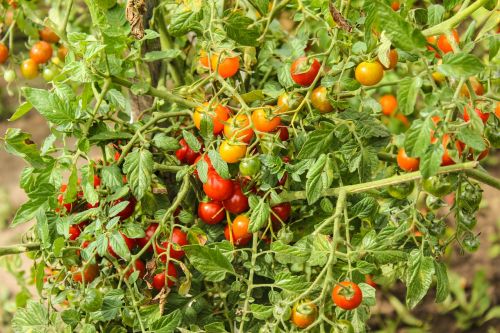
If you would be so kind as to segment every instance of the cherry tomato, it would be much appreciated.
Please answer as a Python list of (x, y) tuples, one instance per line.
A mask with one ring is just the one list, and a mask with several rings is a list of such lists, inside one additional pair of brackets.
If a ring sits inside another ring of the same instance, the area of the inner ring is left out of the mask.
[(249, 223), (250, 222), (247, 216), (243, 215), (238, 215), (233, 221), (231, 226), (232, 232), (230, 233), (228, 224), (226, 226), (224, 232), (226, 240), (232, 241), (233, 244), (237, 246), (243, 246), (247, 244), (252, 238), (252, 234), (248, 231)]
[(175, 284), (178, 274), (174, 264), (170, 261), (167, 266), (167, 268), (166, 272), (162, 272), (155, 275), (154, 274), (152, 285), (155, 289), (159, 291), (162, 290), (165, 286), (165, 282), (167, 279), (167, 286), (170, 288), (175, 285)]
[(480, 243), (478, 237), (471, 233), (467, 233), (462, 240), (462, 244), (465, 250), (469, 252), (476, 252), (479, 247)]
[(248, 210), (249, 206), (248, 202), (248, 198), (242, 191), (241, 186), (236, 180), (233, 184), (233, 192), (232, 196), (228, 199), (223, 201), (223, 204), (226, 210), (234, 214), (239, 214), (247, 210)]
[(496, 148), (500, 148), (500, 128), (497, 126), (489, 126), (491, 127), (487, 127), (485, 131), (485, 134), (492, 147)]
[(410, 123), (407, 117), (400, 113), (396, 113), (394, 117), (394, 118), (399, 120), (405, 127), (410, 127)]
[[(130, 252), (134, 247), (135, 247), (136, 243), (135, 239), (128, 238), (126, 235), (120, 232), (120, 233), (124, 240), (126, 245)], [(119, 256), (114, 250), (110, 242), (108, 244), (108, 253), (112, 256), (116, 258), (119, 258)]]
[[(447, 35), (441, 35), (438, 40), (437, 44), (440, 50), (445, 54), (453, 51), (452, 45), (446, 36)], [(457, 44), (459, 43), (459, 36), (457, 31), (453, 29), (452, 34), (454, 39)]]
[[(433, 44), (426, 46), (428, 50), (432, 51), (436, 51), (436, 49), (432, 46), (433, 45), (436, 45), (437, 39), (437, 37), (435, 36), (430, 36), (426, 38), (428, 39), (427, 40), (428, 44)], [(442, 56), (437, 52), (435, 52), (435, 57), (439, 59)]]
[(384, 72), (382, 65), (378, 62), (362, 62), (355, 68), (355, 77), (358, 82), (363, 85), (367, 86), (371, 86), (376, 84), (380, 82), (383, 78)]
[(9, 50), (5, 44), (4, 43), (0, 43), (0, 64), (4, 64), (7, 60), (9, 55)]
[(46, 42), (51, 43), (57, 43), (60, 39), (58, 35), (51, 29), (48, 27), (44, 27), (43, 29), (39, 31), (39, 33), (40, 39)]
[(417, 171), (419, 168), (419, 159), (417, 158), (413, 158), (408, 156), (403, 148), (400, 148), (397, 155), (397, 162), (399, 167), (403, 170), (408, 172), (413, 171)]
[(239, 168), (240, 174), (243, 176), (253, 176), (259, 172), (261, 167), (261, 163), (259, 159), (256, 157), (252, 157), (248, 158), (245, 158), (240, 161)]
[(282, 223), (284, 223), (289, 219), (291, 212), (291, 204), (287, 202), (286, 202), (279, 204), (272, 207), (271, 208), (272, 211), (270, 216), (274, 227), (277, 228), (281, 227)]
[(68, 48), (66, 46), (62, 45), (58, 47), (57, 54), (58, 58), (62, 61), (64, 61), (68, 53)]
[(288, 127), (283, 126), (279, 126), (277, 131), (278, 133), (278, 135), (281, 141), (288, 141), (289, 137), (289, 132), (287, 128)]
[(224, 128), (224, 123), (229, 117), (230, 113), (229, 109), (224, 106), (220, 104), (211, 105), (211, 107), (209, 102), (204, 102), (203, 106), (197, 107), (193, 115), (193, 119), (195, 126), (199, 129), (201, 129), (201, 125), (202, 117), (210, 117), (213, 127), (213, 134), (216, 135), (222, 132)]
[(224, 140), (221, 144), (219, 148), (219, 152), (223, 160), (228, 163), (237, 163), (245, 156), (247, 148), (247, 144), (232, 143), (226, 140)]
[(250, 120), (248, 116), (244, 114), (241, 114), (234, 117), (228, 119), (226, 124), (224, 126), (224, 135), (229, 139), (236, 139), (245, 143), (250, 142), (253, 137), (254, 133), (250, 125)]
[(314, 322), (317, 317), (318, 312), (315, 304), (308, 300), (305, 300), (298, 302), (294, 305), (292, 310), (291, 319), (294, 325), (300, 328), (305, 328)]
[(495, 109), (495, 114), (499, 119), (500, 117), (500, 102), (497, 102)]
[(392, 1), (391, 6), (391, 7), (394, 11), (398, 11), (400, 7), (400, 5), (399, 1)]
[(329, 101), (327, 95), (327, 89), (323, 86), (319, 86), (312, 91), (311, 100), (312, 105), (322, 113), (328, 113), (333, 111), (334, 110)]
[(219, 55), (213, 53), (210, 59), (211, 63), (211, 67), (214, 71), (217, 67), (218, 74), (223, 78), (228, 78), (233, 76), (239, 71), (240, 61), (239, 56), (227, 57), (222, 57), (219, 63)]
[(471, 230), (476, 226), (477, 222), (477, 221), (476, 217), (472, 214), (466, 211), (459, 209), (458, 210), (458, 215), (456, 212), (456, 217), (457, 223), (458, 223), (464, 226), (470, 230)]
[(446, 78), (447, 77), (443, 74), (439, 72), (433, 72), (432, 74), (432, 78), (439, 84), (444, 82)]
[(4, 79), (7, 83), (11, 83), (11, 82), (15, 81), (16, 77), (16, 75), (15, 71), (11, 69), (6, 69), (4, 73)]
[[(99, 268), (97, 264), (88, 264), (81, 267), (83, 268), (72, 267), (71, 271), (73, 280), (80, 283), (84, 282), (86, 283), (90, 283), (98, 276), (99, 272)], [(83, 270), (83, 275), (82, 273)]]
[(337, 320), (333, 329), (330, 333), (354, 333), (354, 329), (350, 321), (342, 319), (343, 320)]
[[(479, 117), (482, 120), (483, 124), (486, 124), (490, 114), (488, 113), (483, 113), (480, 109), (476, 108), (474, 110), (475, 112)], [(470, 119), (470, 117), (467, 110), (469, 108), (466, 106), (465, 105), (463, 114), (463, 118), (467, 123)]]
[(223, 201), (231, 197), (233, 190), (233, 186), (232, 181), (223, 178), (215, 171), (208, 171), (207, 183), (203, 184), (203, 189), (206, 195), (211, 199), (217, 201)]
[(381, 63), (379, 59), (377, 59), (377, 63), (378, 62), (383, 66), (384, 70), (389, 70), (393, 69), (397, 66), (398, 60), (398, 53), (396, 49), (391, 49), (388, 53), (387, 55), (389, 59), (389, 66), (387, 67), (383, 64)]
[[(153, 236), (156, 231), (158, 227), (158, 223), (152, 223), (146, 228), (144, 237), (136, 239), (136, 241), (138, 245), (141, 249), (144, 248)], [(152, 248), (151, 244), (150, 244), (147, 250), (147, 252), (153, 252), (153, 248)]]
[(283, 113), (297, 108), (300, 104), (303, 99), (303, 96), (298, 93), (287, 93), (285, 92), (278, 97), (277, 104), (277, 113)]
[(209, 202), (200, 202), (198, 206), (198, 215), (203, 222), (211, 225), (216, 224), (222, 221), (225, 217), (225, 210), (223, 204), (219, 202), (215, 201), (211, 201)]
[[(444, 153), (443, 153), (441, 165), (444, 166), (451, 165), (455, 164), (455, 162), (451, 156), (448, 148), (448, 144), (450, 140), (450, 138), (449, 134), (444, 134), (442, 138), (442, 144), (444, 149)], [(461, 156), (462, 155), (463, 147), (464, 146), (460, 145), (459, 141), (455, 141), (456, 150), (458, 151), (458, 155)]]
[(275, 130), (281, 123), (281, 119), (279, 116), (275, 116), (271, 115), (269, 109), (260, 108), (253, 111), (251, 118), (252, 118), (252, 122), (256, 130), (263, 132), (270, 132)]
[[(160, 247), (157, 243), (156, 248), (157, 254), (161, 254), (166, 252), (169, 247), (170, 247), (169, 251), (170, 255), (169, 256), (174, 259), (179, 260), (183, 257), (185, 253), (181, 247), (188, 244), (187, 234), (177, 227), (176, 226), (173, 230), (171, 237), (171, 243), (168, 241), (163, 242)], [(166, 263), (167, 259), (167, 255), (161, 255), (161, 261)], [(179, 248), (178, 250), (173, 247)]]
[(34, 60), (30, 59), (25, 59), (22, 63), (20, 67), (21, 73), (25, 79), (33, 79), (38, 76), (38, 69), (39, 69), (38, 65)]
[(133, 266), (124, 274), (125, 278), (127, 278), (127, 280), (134, 271), (138, 271), (139, 273), (138, 277), (141, 278), (145, 277), (146, 269), (145, 265), (141, 259), (137, 258), (135, 261)]
[(351, 310), (357, 308), (361, 304), (362, 300), (362, 291), (356, 283), (349, 281), (344, 281), (335, 285), (332, 292), (332, 299), (335, 304), (339, 307), (345, 310)]
[(396, 110), (398, 105), (397, 100), (395, 96), (391, 94), (385, 94), (387, 95), (383, 95), (380, 99), (379, 102), (382, 108), (382, 113), (387, 116), (391, 116), (395, 111)]
[(298, 84), (302, 86), (310, 86), (313, 82), (318, 74), (319, 70), (320, 70), (321, 66), (320, 62), (316, 59), (310, 59), (304, 56), (300, 57), (293, 62), (290, 69), (291, 76), (293, 81)]
[(182, 163), (191, 165), (192, 164), (197, 160), (200, 155), (199, 153), (193, 151), (189, 146), (185, 140), (186, 139), (181, 139), (178, 143), (182, 146), (175, 153), (178, 160)]
[(125, 207), (121, 212), (116, 215), (119, 216), (122, 221), (127, 219), (128, 218), (134, 213), (137, 201), (134, 197), (133, 198), (132, 196), (127, 199), (123, 198), (117, 199), (117, 200), (113, 202), (113, 206), (119, 204), (119, 203), (124, 201), (128, 201), (128, 203)]
[(30, 58), (38, 64), (42, 64), (46, 63), (51, 59), (53, 51), (52, 46), (48, 43), (44, 41), (40, 41), (35, 43), (32, 47), (30, 51)]
[(478, 210), (482, 199), (482, 190), (479, 184), (473, 184), (466, 182), (462, 182), (458, 191), (457, 206), (461, 209), (466, 211), (471, 214)]
[(206, 68), (209, 68), (210, 65), (209, 60), (208, 54), (203, 50), (201, 50), (200, 53), (199, 61), (202, 66)]
[[(469, 80), (474, 91), (475, 95), (480, 96), (484, 94), (484, 88), (480, 81), (475, 77), (470, 77)], [(460, 91), (460, 95), (465, 97), (470, 98), (470, 92), (468, 86), (465, 84), (463, 84)]]
[(452, 192), (454, 185), (450, 178), (450, 177), (440, 175), (436, 175), (422, 180), (423, 189), (427, 192), (436, 197), (440, 198)]
[(373, 288), (377, 288), (378, 286), (373, 280), (373, 279), (372, 275), (367, 274), (366, 276), (365, 274), (365, 283), (373, 287)]
[(81, 231), (79, 227), (75, 225), (71, 225), (69, 228), (69, 239), (72, 240), (72, 241), (77, 239), (80, 235)]
[(407, 198), (413, 191), (414, 187), (414, 183), (415, 182), (412, 181), (403, 183), (391, 185), (390, 184), (387, 188), (387, 192), (394, 198), (401, 200)]
[(45, 81), (52, 81), (56, 75), (56, 72), (51, 68), (48, 67), (43, 70), (42, 75)]

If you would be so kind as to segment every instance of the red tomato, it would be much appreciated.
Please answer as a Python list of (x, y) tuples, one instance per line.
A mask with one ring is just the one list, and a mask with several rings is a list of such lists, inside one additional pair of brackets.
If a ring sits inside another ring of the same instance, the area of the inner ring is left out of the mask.
[(182, 146), (176, 152), (176, 156), (178, 160), (182, 163), (191, 165), (195, 162), (200, 155), (199, 153), (195, 152), (192, 150), (184, 139), (181, 139), (178, 143)]
[(280, 140), (283, 141), (288, 141), (289, 137), (289, 132), (287, 128), (288, 127), (283, 126), (279, 126), (277, 132), (278, 130)]
[[(444, 149), (444, 152), (442, 157), (442, 161), (441, 165), (444, 166), (451, 165), (455, 164), (455, 162), (450, 155), (448, 148), (447, 149), (450, 138), (449, 134), (444, 134), (442, 138), (442, 145)], [(460, 145), (460, 141), (456, 141), (455, 144), (459, 156), (461, 156), (464, 147)], [(431, 139), (432, 142), (435, 142), (436, 139)]]
[[(74, 267), (71, 269), (73, 281), (81, 283), (83, 282), (87, 283), (90, 283), (96, 278), (99, 273), (99, 268), (97, 264), (86, 264), (88, 265), (84, 265), (84, 267), (80, 268)], [(83, 270), (83, 275), (82, 273)]]
[[(175, 227), (171, 236), (171, 243), (168, 241), (163, 242), (160, 247), (158, 244), (156, 246), (157, 254), (161, 254), (165, 252), (169, 247), (169, 257), (174, 259), (179, 260), (183, 257), (185, 253), (181, 247), (188, 244), (187, 236), (188, 235), (181, 230), (182, 229)], [(161, 261), (166, 263), (167, 259), (167, 255), (161, 255)], [(178, 247), (181, 249), (177, 250), (173, 247)]]
[(99, 178), (100, 177), (94, 174), (93, 181), (94, 188), (96, 188), (100, 186), (101, 184), (101, 179)]
[[(472, 88), (474, 92), (477, 96), (482, 96), (484, 93), (484, 88), (480, 81), (475, 77), (470, 77), (469, 80), (471, 84)], [(467, 85), (463, 84), (460, 91), (460, 95), (465, 97), (470, 98), (470, 92)]]
[(500, 117), (500, 102), (497, 102), (495, 109), (495, 114), (499, 119)]
[[(135, 239), (128, 238), (126, 235), (120, 232), (120, 233), (124, 240), (126, 245), (130, 252), (134, 247), (135, 247), (136, 243)], [(116, 258), (119, 258), (119, 255), (114, 251), (110, 242), (108, 242), (108, 253), (112, 256)]]
[(376, 84), (380, 82), (383, 78), (384, 72), (382, 65), (378, 62), (362, 62), (355, 68), (355, 77), (358, 82), (363, 85), (367, 86), (371, 86)]
[(396, 110), (398, 105), (397, 100), (395, 96), (391, 94), (386, 94), (381, 97), (379, 101), (381, 105), (382, 109), (382, 113), (387, 116), (391, 116), (395, 111)]
[(250, 120), (248, 116), (244, 114), (241, 114), (234, 117), (228, 119), (226, 124), (224, 126), (224, 134), (229, 140), (234, 138), (238, 140), (246, 143), (250, 142), (253, 137), (254, 133), (250, 125)]
[(315, 304), (308, 300), (303, 301), (299, 302), (294, 305), (292, 311), (291, 319), (294, 325), (300, 328), (306, 328), (314, 322), (317, 317), (318, 312)]
[[(480, 109), (476, 108), (475, 107), (475, 112), (480, 118), (482, 120), (483, 124), (486, 124), (490, 114), (488, 113), (483, 113)], [(463, 118), (467, 123), (470, 119), (470, 117), (467, 111), (468, 107), (466, 106), (465, 105), (463, 114)]]
[(203, 185), (203, 189), (206, 195), (211, 199), (217, 201), (223, 201), (231, 197), (233, 192), (233, 188), (232, 181), (227, 179), (222, 178), (216, 171), (213, 170), (208, 172), (207, 182)]
[(286, 222), (290, 216), (291, 212), (291, 204), (287, 202), (273, 206), (271, 209), (272, 210), (271, 215), (271, 220), (275, 228), (280, 228), (282, 224)]
[(358, 285), (350, 281), (344, 281), (335, 285), (332, 292), (332, 299), (337, 306), (345, 310), (351, 310), (357, 308), (361, 304), (362, 300), (362, 292)]
[(373, 287), (373, 288), (377, 288), (378, 287), (376, 283), (373, 280), (373, 279), (372, 275), (367, 275), (369, 274), (365, 275), (365, 283)]
[(30, 58), (35, 62), (38, 64), (42, 64), (46, 63), (51, 59), (53, 51), (51, 45), (48, 43), (44, 41), (40, 41), (35, 43), (32, 47), (30, 51)]
[(391, 6), (391, 7), (394, 11), (398, 11), (400, 7), (400, 5), (399, 1), (392, 1)]
[(59, 37), (53, 30), (48, 27), (44, 27), (43, 29), (39, 31), (39, 35), (42, 40), (49, 43), (56, 43), (58, 42), (60, 38)]
[(321, 65), (317, 59), (310, 59), (304, 56), (297, 59), (292, 63), (290, 70), (291, 76), (294, 82), (302, 86), (310, 86), (313, 82), (318, 74), (321, 67)]
[(202, 117), (210, 117), (213, 125), (213, 134), (216, 135), (222, 132), (224, 128), (224, 122), (229, 118), (230, 114), (230, 110), (226, 107), (220, 104), (212, 104), (211, 107), (209, 102), (204, 102), (202, 106), (196, 108), (193, 115), (193, 119), (195, 126), (199, 129), (201, 129), (201, 125)]
[[(234, 76), (238, 71), (240, 64), (240, 60), (238, 56), (234, 57), (222, 57), (219, 63), (219, 55), (213, 53), (210, 59), (212, 68), (214, 71), (217, 67), (218, 74), (223, 78), (228, 78)], [(218, 62), (218, 67), (217, 65)]]
[(233, 193), (231, 197), (223, 202), (225, 209), (231, 213), (235, 214), (239, 214), (249, 209), (248, 199), (242, 191), (241, 186), (236, 180), (233, 184)]
[[(136, 239), (136, 241), (138, 245), (141, 249), (144, 248), (153, 236), (156, 231), (158, 227), (158, 223), (152, 223), (146, 228), (144, 237)], [(150, 244), (147, 250), (147, 252), (153, 252), (153, 248), (152, 248), (151, 244)]]
[(252, 238), (252, 234), (248, 230), (249, 224), (249, 220), (247, 216), (243, 215), (238, 215), (233, 221), (231, 228), (231, 234), (228, 225), (226, 225), (224, 232), (226, 239), (230, 241), (237, 246), (243, 246), (249, 243)]
[(216, 224), (220, 222), (224, 219), (225, 215), (225, 210), (222, 203), (215, 201), (211, 201), (209, 202), (200, 202), (198, 208), (198, 215), (203, 222), (211, 225)]
[(25, 79), (33, 79), (38, 76), (38, 69), (39, 69), (38, 65), (34, 60), (30, 59), (25, 59), (22, 63), (20, 67), (21, 73)]
[[(453, 51), (452, 45), (446, 36), (447, 35), (441, 35), (438, 40), (437, 44), (440, 50), (445, 54)], [(452, 34), (454, 39), (457, 44), (459, 43), (459, 36), (457, 31), (453, 29)]]
[(163, 289), (165, 285), (165, 281), (167, 280), (167, 286), (171, 288), (173, 285), (174, 287), (178, 274), (174, 264), (170, 261), (167, 266), (167, 270), (166, 272), (162, 272), (155, 275), (154, 274), (152, 285), (155, 289), (159, 291)]
[(144, 264), (142, 260), (138, 258), (139, 259), (136, 259), (133, 266), (124, 274), (125, 278), (127, 278), (127, 280), (134, 271), (138, 271), (139, 273), (139, 278), (143, 278), (145, 276), (146, 270), (145, 264)]
[(67, 210), (65, 211), (69, 213), (71, 212), (73, 207), (72, 203), (63, 203), (64, 201), (64, 194), (62, 194), (66, 191), (67, 187), (67, 184), (62, 184), (60, 190), (61, 194), (59, 194), (58, 199), (59, 205), (64, 207)]
[(275, 130), (281, 123), (281, 118), (278, 116), (274, 116), (270, 114), (269, 109), (260, 108), (253, 111), (251, 118), (254, 126), (258, 131), (263, 132), (270, 132)]
[(5, 44), (4, 43), (0, 43), (0, 64), (4, 64), (7, 60), (9, 55), (9, 50)]
[(397, 162), (399, 167), (403, 170), (408, 172), (413, 171), (417, 171), (419, 168), (419, 159), (417, 158), (413, 158), (408, 156), (403, 148), (402, 148), (398, 151), (397, 158)]
[(328, 95), (327, 90), (324, 86), (319, 86), (312, 91), (311, 100), (312, 105), (322, 113), (328, 113), (333, 111), (334, 110), (328, 99)]
[(119, 204), (119, 203), (124, 201), (128, 201), (127, 205), (121, 212), (116, 215), (120, 217), (120, 220), (125, 220), (131, 216), (134, 212), (137, 201), (133, 196), (132, 196), (127, 199), (121, 198), (113, 202), (113, 206)]
[(71, 225), (69, 228), (69, 239), (72, 240), (72, 241), (77, 239), (80, 235), (81, 231), (79, 227), (75, 225)]

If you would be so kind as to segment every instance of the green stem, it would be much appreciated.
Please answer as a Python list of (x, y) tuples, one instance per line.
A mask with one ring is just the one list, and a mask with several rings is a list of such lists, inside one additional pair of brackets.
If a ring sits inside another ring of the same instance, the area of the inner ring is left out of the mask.
[(465, 172), (468, 176), (481, 182), (488, 185), (500, 190), (500, 179), (498, 179), (482, 171), (474, 169), (470, 169), (472, 170), (465, 170)]
[(23, 253), (28, 252), (35, 251), (40, 249), (40, 243), (29, 243), (25, 244), (19, 244), (10, 246), (0, 247), (0, 256)]
[(247, 287), (247, 293), (245, 299), (244, 305), (242, 311), (242, 316), (240, 325), (239, 332), (244, 332), (244, 328), (246, 316), (248, 311), (249, 303), (251, 296), (252, 291), (254, 287), (253, 286), (253, 279), (255, 270), (255, 266), (257, 257), (257, 247), (259, 238), (257, 233), (253, 234), (252, 252), (251, 261), (251, 265), (248, 278), (249, 284)]
[(160, 171), (176, 173), (184, 168), (184, 166), (169, 165), (165, 165), (157, 163), (154, 164), (154, 169)]
[(68, 6), (65, 14), (64, 19), (60, 28), (59, 29), (59, 33), (60, 37), (65, 40), (67, 39), (67, 35), (66, 31), (69, 19), (70, 14), (72, 9), (74, 0), (69, 0)]

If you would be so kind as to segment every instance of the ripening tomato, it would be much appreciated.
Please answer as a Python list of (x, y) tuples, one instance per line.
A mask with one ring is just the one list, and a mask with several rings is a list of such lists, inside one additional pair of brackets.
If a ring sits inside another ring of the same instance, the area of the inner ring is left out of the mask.
[(358, 82), (363, 85), (367, 86), (371, 86), (376, 84), (380, 82), (383, 78), (384, 72), (382, 65), (378, 62), (362, 62), (355, 68), (355, 77)]
[(365, 274), (365, 283), (373, 287), (373, 288), (377, 288), (378, 286), (373, 280), (373, 279), (372, 275), (367, 274), (366, 276)]
[(287, 111), (296, 109), (300, 104), (303, 99), (303, 96), (298, 93), (287, 93), (285, 92), (278, 97), (277, 104), (277, 109), (276, 113), (278, 113), (278, 114), (287, 112)]
[(397, 100), (395, 96), (391, 94), (387, 94), (382, 96), (379, 100), (379, 102), (382, 108), (382, 113), (387, 116), (391, 116), (395, 111), (396, 110), (398, 105)]
[(239, 170), (241, 175), (244, 176), (253, 176), (259, 172), (261, 167), (261, 163), (259, 159), (256, 157), (248, 157), (250, 158), (246, 158), (242, 159), (239, 165)]
[(289, 132), (287, 127), (285, 126), (279, 126), (277, 130), (278, 134), (279, 137), (281, 141), (288, 141), (289, 137)]
[[(71, 269), (73, 281), (81, 283), (83, 282), (86, 283), (90, 283), (98, 276), (99, 272), (99, 268), (97, 264), (84, 264), (82, 268), (72, 267)], [(82, 273), (83, 270), (83, 275)]]
[[(446, 36), (447, 35), (441, 35), (438, 39), (437, 44), (440, 50), (445, 54), (453, 51), (452, 45)], [(457, 31), (453, 29), (452, 34), (454, 39), (457, 44), (459, 43), (459, 36)]]
[(200, 51), (199, 61), (202, 66), (206, 68), (209, 68), (210, 64), (209, 62), (209, 58), (207, 52), (203, 50)]
[(219, 63), (219, 54), (212, 54), (211, 59), (210, 57), (211, 67), (213, 70), (217, 69), (219, 75), (223, 78), (228, 78), (233, 76), (239, 71), (240, 61), (239, 56), (225, 56), (221, 58)]
[(38, 76), (38, 71), (39, 67), (37, 63), (33, 60), (31, 59), (27, 59), (22, 62), (20, 67), (21, 73), (25, 79), (33, 79)]
[(5, 44), (4, 43), (0, 43), (0, 64), (4, 64), (7, 60), (9, 55), (9, 50)]
[[(476, 108), (475, 107), (475, 112), (479, 117), (482, 120), (483, 124), (486, 124), (490, 114), (488, 113), (483, 113), (480, 109)], [(466, 106), (465, 105), (463, 115), (463, 119), (467, 122), (471, 121), (470, 120), (470, 117), (467, 111), (468, 107)]]
[[(157, 243), (156, 247), (156, 251), (158, 255), (166, 252), (169, 247), (169, 257), (174, 259), (179, 260), (183, 257), (185, 253), (181, 247), (188, 244), (187, 234), (177, 227), (176, 226), (173, 230), (171, 237), (171, 242), (167, 241), (163, 242), (160, 247)], [(161, 255), (161, 261), (166, 263), (167, 259), (167, 255)]]
[(248, 116), (244, 114), (241, 114), (234, 117), (229, 118), (224, 126), (224, 135), (229, 139), (236, 139), (246, 143), (250, 142), (253, 137), (254, 133), (250, 125), (250, 120)]
[(248, 202), (248, 198), (242, 191), (240, 183), (233, 181), (233, 193), (229, 199), (223, 201), (223, 204), (226, 210), (236, 215), (248, 210), (249, 206)]
[(134, 265), (124, 274), (124, 277), (128, 279), (130, 276), (134, 271), (138, 271), (139, 273), (138, 277), (141, 278), (145, 277), (146, 269), (144, 262), (140, 259), (138, 258), (134, 261)]
[(444, 82), (446, 78), (447, 77), (443, 74), (439, 72), (433, 72), (432, 75), (432, 77), (436, 83), (440, 84)]
[(357, 308), (361, 304), (362, 300), (362, 291), (356, 283), (349, 281), (344, 281), (335, 285), (332, 292), (332, 299), (337, 306), (345, 310), (351, 310)]
[(32, 47), (30, 51), (30, 58), (38, 64), (42, 64), (46, 63), (51, 59), (53, 51), (52, 46), (48, 43), (44, 41), (40, 41), (35, 43)]
[(312, 105), (322, 113), (328, 113), (333, 111), (334, 110), (328, 99), (327, 93), (327, 89), (323, 86), (319, 86), (312, 91), (311, 100)]
[(123, 198), (118, 199), (111, 204), (114, 206), (124, 201), (128, 201), (128, 203), (125, 207), (121, 212), (116, 215), (119, 216), (122, 221), (127, 219), (128, 218), (134, 213), (137, 201), (134, 196), (132, 196), (127, 199)]
[[(124, 240), (126, 245), (130, 252), (134, 247), (135, 247), (136, 243), (135, 239), (129, 238), (124, 234), (120, 232), (121, 235)], [(114, 250), (111, 244), (111, 242), (108, 242), (108, 253), (112, 256), (116, 258), (119, 258), (119, 256)]]
[(400, 148), (397, 155), (397, 163), (399, 167), (403, 170), (408, 172), (413, 171), (417, 171), (419, 168), (419, 159), (417, 158), (413, 158), (408, 156), (405, 151), (404, 148)]
[(300, 57), (293, 62), (290, 69), (291, 76), (293, 81), (298, 84), (302, 86), (310, 86), (313, 82), (318, 74), (319, 70), (320, 70), (321, 66), (320, 62), (316, 59), (311, 59), (307, 57), (303, 56), (304, 57)]
[(58, 47), (57, 54), (58, 58), (62, 61), (64, 61), (68, 53), (68, 48), (66, 46), (62, 45)]
[(317, 307), (315, 304), (308, 300), (304, 300), (296, 303), (293, 307), (291, 317), (293, 324), (299, 328), (306, 328), (313, 323), (316, 319), (318, 314)]
[(395, 118), (399, 120), (405, 127), (410, 127), (410, 122), (406, 116), (400, 113), (396, 113), (394, 117)]
[[(451, 156), (448, 148), (448, 144), (450, 140), (450, 135), (448, 134), (444, 134), (442, 138), (442, 144), (444, 151), (442, 158), (441, 166), (446, 166), (455, 164), (455, 162)], [(458, 156), (462, 156), (463, 147), (461, 146), (459, 141), (455, 141), (455, 145), (456, 149), (458, 152)], [(433, 139), (431, 139), (431, 141), (436, 141)]]
[(201, 125), (202, 117), (209, 117), (212, 123), (213, 127), (213, 134), (216, 135), (222, 132), (224, 128), (224, 122), (230, 117), (230, 112), (228, 108), (218, 103), (210, 105), (210, 102), (204, 102), (202, 106), (196, 108), (193, 115), (193, 119), (195, 126), (199, 129), (201, 129)]
[(168, 262), (167, 268), (166, 272), (162, 272), (154, 275), (152, 285), (155, 289), (159, 291), (163, 289), (165, 286), (165, 282), (167, 279), (167, 286), (170, 288), (175, 285), (175, 284), (178, 274), (174, 264), (172, 262)]
[(247, 216), (243, 215), (238, 215), (233, 221), (231, 225), (231, 234), (227, 224), (224, 231), (225, 237), (228, 241), (232, 241), (233, 244), (237, 246), (241, 245), (242, 246), (246, 245), (252, 238), (252, 234), (248, 231), (249, 225), (249, 220)]
[(185, 140), (186, 139), (181, 139), (178, 143), (182, 146), (175, 153), (177, 158), (181, 163), (190, 165), (194, 163), (198, 158), (201, 155), (198, 153), (193, 151), (189, 146)]
[(400, 9), (400, 5), (399, 1), (393, 1), (392, 0), (391, 7), (394, 11), (398, 11)]
[(499, 119), (500, 117), (500, 102), (497, 102), (495, 109), (495, 114)]
[(428, 44), (433, 44), (426, 46), (428, 50), (432, 51), (436, 51), (435, 53), (435, 57), (439, 59), (441, 56), (436, 50), (432, 45), (437, 45), (436, 44), (437, 40), (437, 37), (435, 36), (430, 36), (426, 38)]
[(222, 203), (215, 201), (208, 202), (200, 202), (198, 206), (198, 215), (203, 222), (211, 225), (216, 224), (222, 221), (226, 215), (224, 207)]
[(51, 43), (57, 43), (60, 39), (58, 35), (50, 28), (48, 27), (44, 27), (43, 29), (39, 31), (39, 33), (40, 39), (46, 42)]
[(389, 70), (393, 69), (397, 66), (399, 55), (398, 57), (398, 53), (396, 49), (391, 49), (388, 53), (387, 55), (389, 59), (389, 65), (387, 68), (378, 58), (377, 61), (378, 62), (383, 66), (384, 70)]
[[(159, 225), (156, 223), (152, 223), (146, 228), (144, 237), (136, 239), (136, 241), (138, 245), (141, 249), (145, 247), (148, 243), (155, 233)], [(147, 250), (147, 252), (153, 252), (153, 248), (152, 248), (151, 244), (150, 244)]]
[(219, 148), (219, 152), (223, 160), (228, 163), (237, 163), (245, 156), (247, 148), (247, 144), (236, 143), (232, 143), (225, 139), (221, 144)]
[(231, 180), (225, 179), (220, 176), (215, 170), (209, 170), (207, 177), (207, 182), (203, 185), (203, 189), (206, 195), (211, 199), (217, 201), (222, 201), (228, 199), (232, 195), (233, 191), (233, 185)]
[(80, 235), (81, 231), (79, 227), (75, 225), (71, 225), (69, 228), (69, 240), (76, 240)]
[(274, 116), (270, 113), (270, 109), (260, 108), (254, 110), (251, 117), (253, 125), (255, 129), (261, 132), (270, 132), (275, 130), (281, 123), (281, 118), (278, 116)]
[[(475, 95), (479, 96), (483, 95), (485, 91), (483, 86), (481, 82), (475, 77), (470, 77), (469, 80)], [(460, 91), (460, 95), (465, 97), (470, 98), (470, 92), (468, 86), (465, 84), (463, 84)]]

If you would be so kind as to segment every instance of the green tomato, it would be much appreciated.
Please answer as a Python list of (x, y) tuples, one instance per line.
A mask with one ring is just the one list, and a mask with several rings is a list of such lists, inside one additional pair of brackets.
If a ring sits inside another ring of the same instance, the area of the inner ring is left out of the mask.
[(462, 182), (459, 190), (458, 203), (458, 207), (470, 213), (472, 213), (478, 210), (482, 197), (482, 190), (478, 184), (473, 184), (466, 182)]
[(51, 68), (48, 67), (43, 70), (43, 76), (44, 80), (48, 81), (52, 81), (56, 75), (56, 71)]
[(471, 230), (476, 226), (477, 222), (477, 221), (476, 217), (472, 214), (471, 214), (466, 211), (462, 210), (458, 210), (458, 213), (456, 213), (456, 217), (457, 223), (464, 226), (468, 229)]
[(486, 136), (492, 147), (496, 148), (500, 148), (500, 128), (497, 126), (490, 126), (486, 128), (485, 132)]
[(446, 203), (441, 199), (433, 195), (428, 195), (426, 199), (426, 206), (431, 210), (436, 210), (442, 207), (446, 206)]
[(252, 176), (256, 174), (260, 171), (261, 166), (261, 162), (260, 161), (257, 157), (252, 157), (250, 158), (245, 158), (240, 162), (239, 166), (239, 170), (242, 176)]
[(471, 233), (467, 233), (462, 240), (462, 244), (465, 250), (469, 252), (474, 252), (479, 248), (480, 242), (478, 238), (473, 234)]
[(454, 185), (452, 180), (450, 177), (439, 175), (435, 176), (432, 176), (423, 180), (422, 184), (425, 191), (431, 194), (436, 197), (442, 197), (450, 193), (453, 189)]
[(413, 192), (414, 186), (414, 181), (409, 181), (411, 182), (407, 182), (399, 184), (391, 185), (387, 187), (387, 192), (394, 198), (399, 199), (401, 200), (406, 198)]
[(446, 224), (441, 220), (432, 220), (429, 227), (429, 233), (437, 237), (443, 236), (446, 230)]
[(354, 329), (350, 321), (342, 319), (335, 322), (335, 326), (332, 328), (330, 332), (333, 333), (354, 333)]
[(6, 69), (4, 73), (4, 80), (9, 83), (13, 82), (16, 78), (16, 76), (15, 71), (11, 69)]

